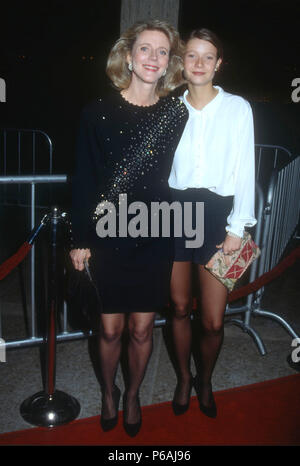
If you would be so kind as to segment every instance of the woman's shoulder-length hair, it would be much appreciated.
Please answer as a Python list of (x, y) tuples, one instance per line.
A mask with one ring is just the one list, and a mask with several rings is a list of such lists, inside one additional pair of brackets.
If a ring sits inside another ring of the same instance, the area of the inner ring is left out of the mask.
[(106, 69), (107, 74), (116, 88), (120, 90), (128, 88), (131, 80), (131, 72), (129, 71), (126, 58), (131, 52), (134, 44), (139, 34), (146, 30), (150, 30), (163, 32), (169, 40), (170, 44), (169, 64), (165, 75), (159, 79), (156, 91), (159, 96), (164, 96), (183, 83), (182, 72), (183, 68), (182, 59), (184, 46), (176, 29), (165, 21), (154, 20), (142, 21), (136, 23), (124, 32), (114, 45), (111, 50), (108, 57)]

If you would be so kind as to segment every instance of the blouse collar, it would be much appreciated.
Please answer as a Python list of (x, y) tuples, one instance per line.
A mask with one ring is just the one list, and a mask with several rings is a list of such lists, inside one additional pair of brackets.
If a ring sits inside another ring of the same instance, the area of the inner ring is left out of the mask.
[(200, 110), (196, 109), (189, 103), (187, 99), (188, 89), (184, 92), (183, 96), (183, 100), (190, 113), (195, 113), (197, 114), (202, 113), (209, 114), (213, 113), (220, 103), (223, 98), (224, 94), (224, 92), (222, 88), (218, 86), (213, 86), (214, 88), (218, 90), (218, 94), (207, 104), (206, 104), (204, 108)]

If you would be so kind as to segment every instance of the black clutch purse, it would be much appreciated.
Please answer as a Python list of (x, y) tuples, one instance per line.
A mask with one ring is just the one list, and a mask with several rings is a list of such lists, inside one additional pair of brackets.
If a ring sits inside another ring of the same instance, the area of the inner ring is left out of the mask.
[(86, 262), (84, 271), (77, 271), (71, 264), (67, 271), (66, 301), (68, 306), (68, 322), (73, 329), (76, 330), (88, 331), (99, 328), (99, 316), (101, 313), (103, 308), (100, 294), (96, 284), (94, 282), (88, 265)]

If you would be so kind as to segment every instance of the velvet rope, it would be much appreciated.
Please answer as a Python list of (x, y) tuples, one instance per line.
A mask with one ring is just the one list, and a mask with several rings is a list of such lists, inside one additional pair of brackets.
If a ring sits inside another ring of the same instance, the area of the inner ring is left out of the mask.
[(49, 218), (47, 213), (42, 219), (39, 225), (31, 231), (29, 238), (23, 244), (14, 255), (9, 258), (3, 263), (0, 266), (0, 281), (4, 278), (17, 266), (22, 262), (27, 255), (31, 249), (34, 241), (42, 229), (47, 223)]
[(285, 270), (296, 262), (296, 260), (300, 258), (300, 246), (292, 251), (289, 255), (270, 271), (265, 273), (252, 282), (240, 288), (229, 293), (228, 298), (228, 303), (229, 303), (253, 293), (261, 288), (265, 285), (273, 280), (283, 273), (284, 269)]
[(0, 280), (1, 280), (7, 276), (17, 265), (23, 261), (32, 247), (32, 245), (27, 242), (25, 242), (18, 250), (17, 252), (3, 263), (0, 266)]
[[(270, 271), (262, 275), (252, 282), (240, 288), (229, 293), (228, 298), (228, 303), (230, 303), (255, 292), (282, 274), (285, 270), (296, 262), (296, 260), (300, 258), (300, 246), (295, 249), (284, 259)], [(32, 245), (27, 242), (25, 242), (16, 253), (0, 265), (0, 281), (4, 278), (23, 260), (31, 249)]]

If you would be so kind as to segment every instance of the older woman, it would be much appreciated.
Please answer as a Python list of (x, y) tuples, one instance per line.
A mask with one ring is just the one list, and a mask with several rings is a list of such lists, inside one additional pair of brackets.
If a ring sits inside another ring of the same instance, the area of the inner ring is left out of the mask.
[[(89, 260), (91, 273), (98, 286), (103, 304), (101, 316), (100, 355), (102, 374), (104, 382), (102, 402), (101, 425), (104, 431), (114, 428), (117, 423), (120, 391), (115, 384), (115, 376), (121, 353), (123, 333), (127, 323), (129, 332), (128, 355), (129, 381), (123, 400), (125, 431), (132, 436), (136, 435), (141, 427), (141, 413), (139, 401), (139, 391), (152, 350), (152, 336), (155, 313), (168, 303), (169, 284), (172, 261), (172, 247), (170, 238), (152, 237), (138, 230), (137, 212), (139, 203), (149, 208), (153, 202), (169, 201), (168, 177), (170, 172), (173, 156), (187, 120), (187, 110), (181, 100), (166, 95), (179, 84), (181, 79), (181, 44), (178, 33), (167, 23), (155, 20), (149, 22), (137, 23), (123, 34), (111, 50), (107, 65), (107, 73), (117, 90), (85, 107), (82, 114), (77, 153), (77, 167), (73, 182), (73, 209), (72, 219), (74, 247), (70, 254), (74, 267), (78, 270), (83, 270), (85, 260)], [(113, 210), (114, 225), (108, 222), (105, 229), (105, 220)], [(126, 211), (128, 205), (136, 209)], [(124, 225), (123, 221), (126, 216), (128, 222)]]

